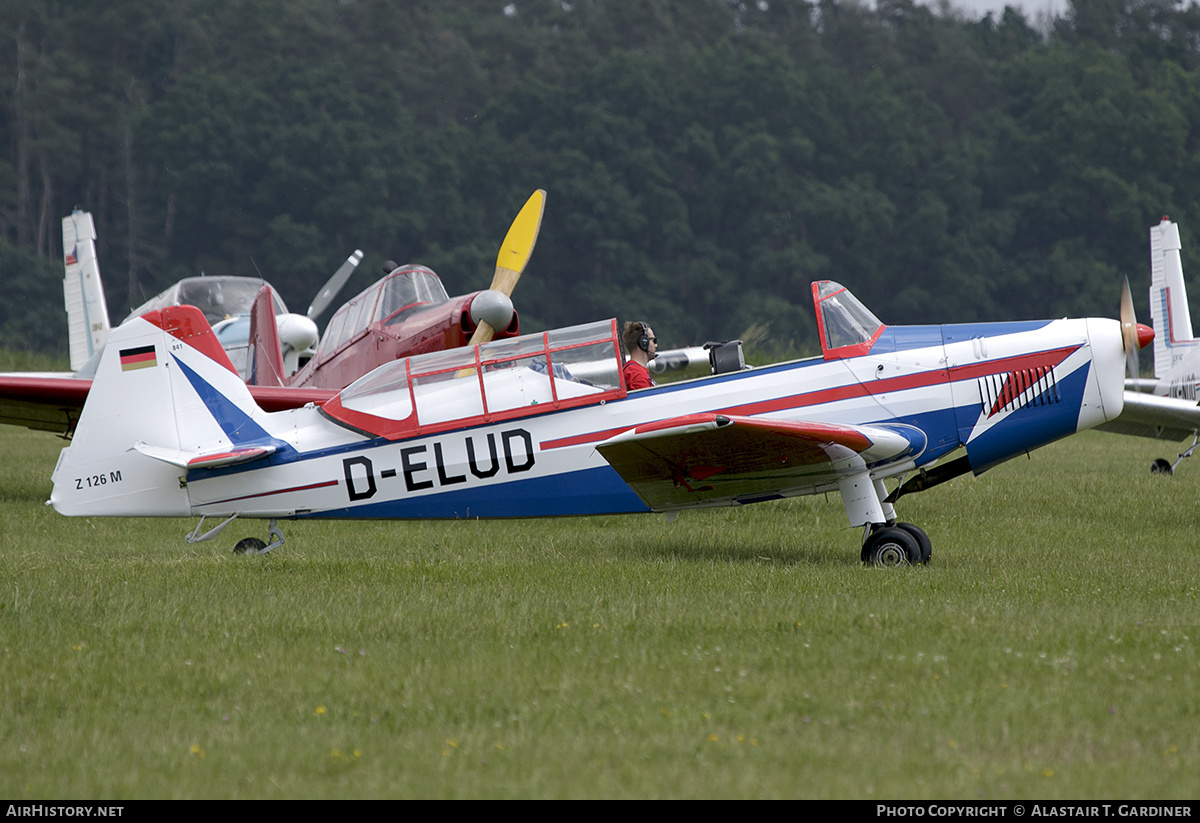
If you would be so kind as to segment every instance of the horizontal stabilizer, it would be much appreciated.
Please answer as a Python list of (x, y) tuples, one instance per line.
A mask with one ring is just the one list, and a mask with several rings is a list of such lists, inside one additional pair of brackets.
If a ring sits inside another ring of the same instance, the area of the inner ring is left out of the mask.
[(214, 468), (250, 462), (267, 457), (277, 450), (275, 446), (259, 446), (241, 447), (210, 452), (184, 451), (152, 446), (143, 442), (139, 442), (133, 445), (135, 450), (145, 455), (184, 469)]

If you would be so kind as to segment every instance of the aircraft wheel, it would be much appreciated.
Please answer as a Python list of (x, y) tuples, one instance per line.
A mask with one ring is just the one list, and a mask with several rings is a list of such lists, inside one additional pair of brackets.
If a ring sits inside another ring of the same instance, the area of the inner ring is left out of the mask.
[(1173, 469), (1170, 463), (1166, 459), (1159, 458), (1152, 462), (1150, 470), (1152, 474), (1160, 474), (1173, 475)]
[(254, 537), (250, 537), (240, 540), (233, 549), (233, 553), (238, 555), (243, 554), (258, 554), (265, 548), (266, 544), (262, 539)]
[(930, 562), (932, 554), (932, 546), (931, 541), (927, 534), (920, 528), (910, 523), (897, 523), (896, 527), (906, 531), (916, 539), (920, 552), (920, 564), (925, 565)]
[(861, 557), (865, 564), (881, 567), (897, 567), (907, 565), (919, 565), (921, 561), (921, 549), (916, 538), (904, 528), (893, 526), (878, 529), (871, 533), (863, 545)]

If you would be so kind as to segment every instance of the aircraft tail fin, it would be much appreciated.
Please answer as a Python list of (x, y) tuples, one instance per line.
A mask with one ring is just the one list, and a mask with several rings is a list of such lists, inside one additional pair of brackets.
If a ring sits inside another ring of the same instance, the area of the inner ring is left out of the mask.
[(247, 383), (257, 386), (280, 386), (285, 384), (285, 370), (271, 290), (269, 286), (264, 286), (257, 294), (251, 308), (249, 332), (249, 347), (247, 369)]
[(96, 254), (95, 243), (96, 235), (91, 213), (76, 210), (62, 220), (64, 268), (64, 298), (68, 318), (70, 367), (78, 372), (104, 344), (111, 329)]
[(1156, 332), (1154, 340), (1154, 370), (1157, 377), (1165, 377), (1173, 366), (1183, 358), (1188, 351), (1200, 344), (1200, 340), (1194, 339), (1180, 256), (1181, 242), (1177, 224), (1164, 217), (1161, 223), (1150, 228), (1151, 270), (1150, 306), (1152, 322)]
[(148, 313), (112, 329), (70, 446), (62, 451), (53, 476), (54, 487), (50, 502), (61, 514), (89, 516), (188, 516), (191, 512), (186, 480), (188, 468), (211, 468), (265, 457), (289, 446), (269, 435), (264, 426), (268, 417), (255, 403), (199, 309), (189, 306), (179, 306)]

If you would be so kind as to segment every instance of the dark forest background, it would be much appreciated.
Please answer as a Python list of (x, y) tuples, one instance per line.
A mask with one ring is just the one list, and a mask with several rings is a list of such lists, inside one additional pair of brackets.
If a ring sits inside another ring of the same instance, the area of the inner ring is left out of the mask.
[(429, 264), (454, 294), (487, 286), (505, 229), (532, 190), (547, 189), (547, 208), (537, 248), (514, 297), (526, 331), (608, 317), (648, 318), (666, 347), (749, 334), (782, 349), (815, 347), (809, 282), (827, 278), (845, 283), (886, 322), (946, 322), (1116, 313), (1122, 275), (1129, 275), (1142, 319), (1147, 318), (1148, 227), (1168, 213), (1182, 225), (1186, 272), (1200, 269), (1200, 7), (1180, 0), (1076, 0), (1061, 18), (1032, 20), (1013, 10), (972, 19), (953, 7), (880, 0), (874, 7), (844, 0), (407, 0), (4, 0), (0, 19), (0, 345), (65, 353), (60, 220), (75, 207), (93, 212), (112, 320), (179, 278), (200, 274), (263, 275), (298, 312), (353, 248), (368, 253), (344, 298), (378, 278), (383, 259)]

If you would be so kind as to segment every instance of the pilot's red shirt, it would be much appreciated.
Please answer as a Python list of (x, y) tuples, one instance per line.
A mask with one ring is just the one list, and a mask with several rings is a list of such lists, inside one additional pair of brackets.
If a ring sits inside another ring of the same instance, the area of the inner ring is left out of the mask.
[(623, 369), (624, 380), (627, 390), (632, 390), (648, 388), (655, 386), (656, 384), (651, 377), (646, 367), (630, 359), (626, 363)]

